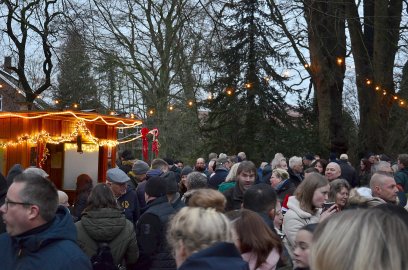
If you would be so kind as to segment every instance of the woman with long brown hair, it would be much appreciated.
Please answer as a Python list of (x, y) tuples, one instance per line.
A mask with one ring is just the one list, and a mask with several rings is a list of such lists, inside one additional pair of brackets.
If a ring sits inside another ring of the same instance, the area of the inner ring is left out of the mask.
[(93, 187), (93, 183), (92, 179), (89, 175), (85, 174), (82, 174), (77, 177), (76, 185), (75, 198), (72, 214), (74, 217), (74, 219), (79, 220), (81, 219), (81, 215), (87, 204), (88, 197)]
[(244, 260), (248, 262), (250, 270), (271, 270), (275, 269), (282, 252), (282, 244), (278, 235), (271, 230), (257, 213), (246, 209), (243, 209), (239, 211), (238, 217), (231, 221), (235, 229), (236, 237), (234, 238), (237, 248), (239, 249)]

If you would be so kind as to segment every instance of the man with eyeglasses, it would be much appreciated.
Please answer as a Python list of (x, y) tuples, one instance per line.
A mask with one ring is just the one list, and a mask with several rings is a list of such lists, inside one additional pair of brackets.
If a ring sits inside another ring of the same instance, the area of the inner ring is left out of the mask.
[(57, 191), (53, 183), (38, 175), (29, 173), (16, 176), (7, 193), (4, 204), (0, 208), (0, 212), (6, 225), (7, 233), (0, 234), (1, 265), (0, 269), (39, 269), (43, 270), (52, 269), (70, 269), (74, 266), (76, 270), (88, 269), (92, 269), (89, 258), (84, 254), (76, 243), (77, 237), (76, 229), (69, 212), (66, 207), (58, 206), (58, 198)]

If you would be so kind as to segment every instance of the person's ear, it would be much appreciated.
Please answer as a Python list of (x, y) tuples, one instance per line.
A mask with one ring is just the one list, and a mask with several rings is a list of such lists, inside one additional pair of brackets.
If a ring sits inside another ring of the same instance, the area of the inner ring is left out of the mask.
[(268, 212), (268, 216), (272, 219), (274, 219), (276, 212), (275, 208), (273, 208)]
[(31, 220), (35, 219), (40, 215), (40, 211), (39, 206), (35, 205), (30, 205), (28, 218)]

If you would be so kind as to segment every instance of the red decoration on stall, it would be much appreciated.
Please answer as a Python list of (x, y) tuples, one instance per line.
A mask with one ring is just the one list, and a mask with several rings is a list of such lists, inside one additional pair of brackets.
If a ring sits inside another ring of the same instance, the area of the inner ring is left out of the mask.
[(149, 129), (145, 127), (141, 129), (142, 147), (142, 152), (143, 158), (146, 162), (148, 159), (148, 145), (147, 134), (149, 133)]
[(160, 147), (158, 139), (159, 132), (157, 128), (155, 128), (152, 130), (153, 134), (152, 151), (155, 155), (156, 159), (158, 157), (159, 149), (159, 145)]

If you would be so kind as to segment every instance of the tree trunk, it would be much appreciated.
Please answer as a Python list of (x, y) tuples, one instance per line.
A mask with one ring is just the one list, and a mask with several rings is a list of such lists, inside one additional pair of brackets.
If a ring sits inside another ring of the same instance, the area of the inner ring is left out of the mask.
[(311, 62), (309, 67), (312, 75), (312, 80), (316, 94), (318, 106), (319, 122), (319, 138), (323, 149), (340, 154), (347, 151), (347, 142), (344, 133), (342, 121), (342, 99), (343, 83), (345, 71), (346, 40), (345, 31), (344, 4), (340, 1), (317, 1), (309, 0), (304, 3), (305, 16), (308, 26), (309, 49), (311, 58)]
[(363, 29), (359, 19), (358, 8), (354, 0), (346, 0), (346, 11), (350, 34), (351, 42), (351, 47), (355, 62), (356, 78), (360, 111), (360, 124), (359, 137), (360, 155), (369, 151), (380, 153), (384, 152), (387, 137), (390, 112), (395, 92), (393, 80), (393, 75), (394, 63), (399, 37), (399, 26), (401, 21), (402, 7), (402, 0), (395, 1), (379, 0), (368, 0), (364, 2), (364, 18)]

